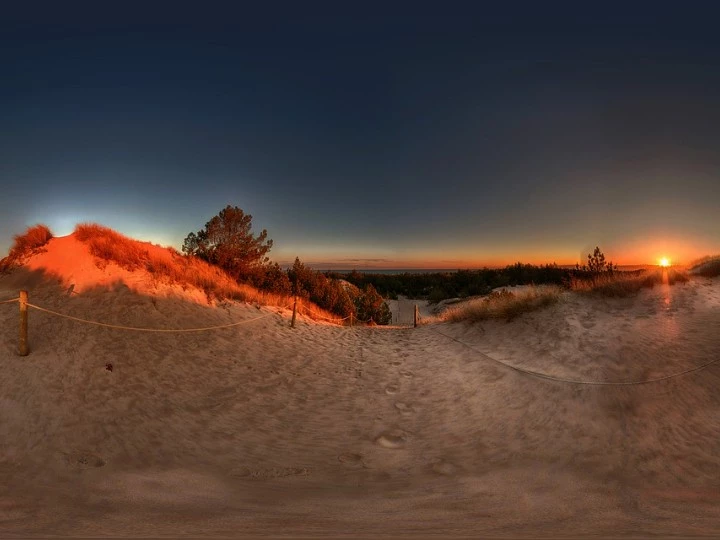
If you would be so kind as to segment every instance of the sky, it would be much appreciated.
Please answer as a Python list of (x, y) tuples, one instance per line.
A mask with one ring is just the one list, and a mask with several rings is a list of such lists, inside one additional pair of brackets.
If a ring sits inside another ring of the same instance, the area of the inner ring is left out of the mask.
[(97, 221), (135, 238), (177, 247), (229, 203), (251, 214), (255, 231), (266, 229), (274, 242), (270, 257), (283, 265), (298, 257), (318, 268), (471, 268), (516, 262), (574, 264), (597, 245), (618, 264), (651, 264), (664, 255), (679, 263), (720, 251), (720, 38), (713, 14), (698, 3), (666, 10), (657, 3), (514, 3), (505, 9), (485, 2), (285, 3), (177, 3), (34, 2), (3, 7), (0, 32), (0, 252), (7, 253), (13, 235), (38, 222), (47, 223), (58, 237), (70, 233), (77, 222)]

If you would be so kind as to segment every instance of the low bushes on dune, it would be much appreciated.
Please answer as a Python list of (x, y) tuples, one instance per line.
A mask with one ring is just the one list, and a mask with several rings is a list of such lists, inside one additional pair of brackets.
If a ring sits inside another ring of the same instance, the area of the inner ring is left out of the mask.
[(691, 263), (689, 272), (692, 274), (699, 275), (705, 277), (715, 277), (720, 275), (720, 254), (715, 256), (708, 256)]
[(569, 282), (570, 289), (576, 292), (596, 294), (609, 297), (623, 297), (635, 294), (644, 288), (650, 288), (665, 283), (672, 285), (676, 283), (685, 283), (690, 279), (685, 272), (672, 268), (646, 271), (630, 272), (620, 272), (604, 273), (589, 277), (578, 278), (574, 277)]
[(504, 289), (492, 293), (485, 297), (469, 301), (457, 306), (451, 307), (442, 313), (439, 318), (448, 322), (471, 321), (480, 321), (490, 319), (506, 319), (510, 320), (520, 315), (554, 304), (559, 300), (561, 293), (561, 288), (557, 286), (540, 286), (531, 288), (521, 292), (514, 293)]
[[(125, 269), (132, 271), (139, 269), (145, 270), (156, 279), (183, 286), (190, 286), (203, 290), (210, 298), (227, 299), (283, 307), (292, 307), (292, 298), (288, 295), (277, 294), (261, 291), (249, 285), (238, 283), (219, 268), (196, 257), (181, 255), (178, 251), (171, 248), (164, 249), (131, 239), (109, 228), (96, 224), (78, 224), (74, 231), (77, 239), (87, 244), (91, 254), (107, 263), (113, 263)], [(333, 318), (332, 314), (310, 303), (303, 303), (299, 312), (312, 318)]]
[(76, 225), (74, 233), (78, 240), (88, 245), (90, 253), (102, 261), (116, 264), (122, 268), (132, 271), (142, 269), (158, 279), (164, 279), (169, 282), (198, 288), (205, 291), (209, 296), (234, 299), (242, 301), (256, 301), (261, 294), (251, 287), (239, 285), (217, 268), (196, 258), (182, 256), (175, 249), (169, 249), (164, 253), (159, 251), (152, 246), (129, 238), (109, 228), (96, 224), (85, 224)]
[(32, 254), (47, 244), (49, 240), (53, 238), (53, 233), (45, 224), (39, 224), (30, 227), (22, 234), (15, 235), (13, 238), (14, 242), (9, 252), (8, 256), (0, 261), (0, 270), (7, 270), (19, 262), (23, 258)]

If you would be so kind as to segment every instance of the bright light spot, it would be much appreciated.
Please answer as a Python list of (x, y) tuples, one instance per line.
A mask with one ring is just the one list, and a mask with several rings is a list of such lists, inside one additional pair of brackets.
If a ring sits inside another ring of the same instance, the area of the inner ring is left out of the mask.
[(669, 267), (670, 265), (670, 260), (666, 257), (662, 257), (659, 261), (659, 265), (662, 267)]

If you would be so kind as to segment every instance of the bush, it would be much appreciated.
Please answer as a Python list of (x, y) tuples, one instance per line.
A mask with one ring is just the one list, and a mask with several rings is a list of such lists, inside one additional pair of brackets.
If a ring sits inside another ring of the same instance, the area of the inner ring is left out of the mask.
[(533, 287), (523, 292), (513, 293), (504, 289), (496, 291), (485, 297), (469, 301), (461, 305), (448, 308), (440, 315), (440, 319), (451, 322), (468, 321), (475, 322), (490, 319), (504, 319), (511, 320), (525, 313), (545, 307), (558, 302), (562, 290), (557, 286), (544, 286), (542, 287)]
[(693, 262), (690, 266), (690, 273), (693, 274), (705, 277), (715, 277), (720, 275), (720, 256), (708, 256)]
[[(240, 284), (221, 269), (195, 257), (187, 257), (180, 254), (175, 250), (160, 248), (128, 238), (106, 227), (95, 224), (79, 224), (75, 230), (76, 238), (87, 244), (91, 254), (106, 262), (111, 262), (130, 271), (142, 269), (148, 272), (156, 279), (185, 286), (192, 286), (205, 292), (208, 298), (227, 299), (286, 307), (292, 307), (291, 296), (280, 293), (264, 293), (247, 284)], [(302, 305), (301, 313), (312, 318), (328, 318), (332, 315), (314, 304)], [(269, 273), (278, 271), (284, 275), (279, 266), (269, 266)]]
[(14, 243), (10, 251), (10, 256), (22, 257), (30, 254), (34, 251), (44, 246), (49, 240), (53, 238), (53, 233), (45, 224), (38, 224), (28, 228), (25, 233), (13, 236)]
[(673, 268), (666, 270), (662, 270), (627, 272), (599, 275), (592, 277), (573, 277), (570, 281), (570, 289), (577, 292), (596, 294), (609, 297), (623, 297), (637, 294), (642, 288), (650, 288), (663, 283), (671, 284), (688, 282), (689, 278), (686, 273)]
[(361, 294), (355, 299), (356, 315), (359, 321), (364, 322), (372, 322), (382, 325), (386, 325), (391, 322), (392, 316), (388, 306), (372, 285), (367, 285)]
[(45, 224), (38, 224), (28, 228), (23, 234), (18, 234), (13, 237), (14, 242), (9, 251), (8, 256), (0, 261), (0, 270), (4, 271), (9, 269), (20, 262), (24, 258), (37, 252), (53, 238), (53, 233)]
[(288, 278), (294, 294), (308, 299), (323, 308), (341, 317), (345, 317), (356, 311), (350, 291), (337, 279), (328, 278), (324, 274), (312, 270), (296, 258), (292, 268), (288, 272)]
[(275, 294), (286, 295), (288, 296), (292, 294), (292, 286), (287, 273), (280, 267), (278, 263), (272, 263), (258, 268), (255, 273), (251, 281), (253, 285), (262, 290)]

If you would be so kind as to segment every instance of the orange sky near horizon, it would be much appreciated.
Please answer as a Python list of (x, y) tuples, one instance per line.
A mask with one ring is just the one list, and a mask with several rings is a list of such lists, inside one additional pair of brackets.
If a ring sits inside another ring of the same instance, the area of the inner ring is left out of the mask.
[[(518, 250), (509, 248), (484, 251), (479, 249), (473, 253), (463, 252), (457, 249), (447, 251), (439, 255), (430, 251), (413, 251), (409, 253), (388, 253), (380, 257), (374, 252), (372, 257), (363, 258), (363, 249), (358, 254), (347, 250), (337, 251), (334, 257), (328, 257), (327, 252), (317, 255), (311, 250), (302, 250), (296, 255), (304, 262), (318, 268), (341, 269), (366, 268), (389, 269), (465, 269), (488, 267), (500, 267), (519, 262), (540, 265), (554, 263), (565, 265), (584, 264), (595, 246), (589, 245), (582, 249), (573, 249), (566, 246), (556, 249), (538, 245)], [(715, 243), (682, 237), (665, 237), (653, 239), (639, 238), (621, 242), (609, 242), (599, 245), (607, 260), (621, 266), (644, 265), (658, 265), (661, 258), (668, 258), (672, 265), (685, 265), (702, 257), (720, 253), (720, 242)], [(276, 258), (280, 264), (291, 264), (294, 258)], [(278, 250), (278, 254), (282, 255), (282, 250)]]

